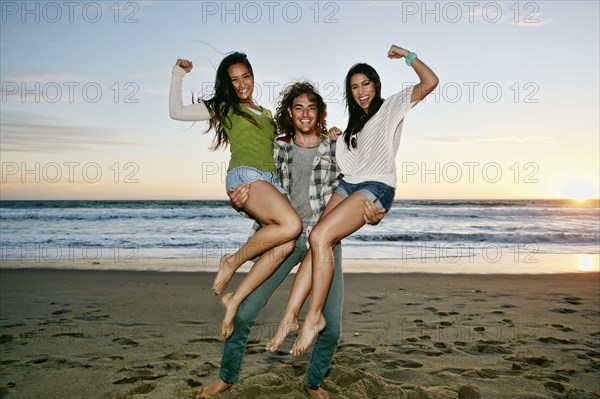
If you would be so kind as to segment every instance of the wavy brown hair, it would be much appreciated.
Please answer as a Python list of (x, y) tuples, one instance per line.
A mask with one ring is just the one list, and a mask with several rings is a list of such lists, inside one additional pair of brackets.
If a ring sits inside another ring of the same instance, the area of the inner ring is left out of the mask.
[(327, 107), (322, 98), (311, 83), (306, 82), (297, 82), (285, 88), (281, 94), (281, 98), (276, 111), (275, 119), (279, 132), (287, 136), (293, 136), (295, 130), (291, 116), (287, 110), (292, 109), (294, 99), (303, 94), (307, 94), (308, 99), (317, 103), (317, 127), (322, 135), (326, 130), (326, 118), (327, 114), (326, 107)]

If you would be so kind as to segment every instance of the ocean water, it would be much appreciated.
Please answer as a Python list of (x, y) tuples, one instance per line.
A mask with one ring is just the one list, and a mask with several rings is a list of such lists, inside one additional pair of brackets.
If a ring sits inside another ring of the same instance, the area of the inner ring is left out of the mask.
[[(110, 259), (118, 260), (152, 258), (196, 258), (217, 257), (236, 250), (247, 238), (253, 221), (244, 218), (232, 209), (227, 201), (0, 201), (0, 260), (35, 260), (39, 262), (75, 259), (95, 260)], [(588, 254), (596, 256), (600, 253), (600, 201), (577, 202), (566, 200), (397, 200), (383, 221), (378, 226), (366, 226), (343, 241), (344, 258), (399, 259), (403, 261), (441, 259), (447, 260), (481, 258), (491, 263), (500, 256), (533, 258), (539, 254)]]

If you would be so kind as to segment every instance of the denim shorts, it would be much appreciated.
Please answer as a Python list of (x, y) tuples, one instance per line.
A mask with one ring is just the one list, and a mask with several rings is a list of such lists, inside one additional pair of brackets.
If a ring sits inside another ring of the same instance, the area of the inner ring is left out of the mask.
[(342, 179), (334, 192), (346, 198), (355, 192), (359, 192), (369, 200), (375, 203), (376, 206), (380, 208), (385, 208), (386, 213), (390, 210), (395, 194), (395, 188), (392, 187), (380, 182), (369, 181), (356, 184), (349, 183)]
[(243, 166), (239, 166), (228, 171), (226, 177), (226, 190), (228, 191), (233, 188), (236, 188), (243, 184), (249, 184), (260, 180), (269, 182), (282, 194), (286, 195), (286, 192), (281, 185), (276, 175), (272, 172), (266, 172), (253, 167)]

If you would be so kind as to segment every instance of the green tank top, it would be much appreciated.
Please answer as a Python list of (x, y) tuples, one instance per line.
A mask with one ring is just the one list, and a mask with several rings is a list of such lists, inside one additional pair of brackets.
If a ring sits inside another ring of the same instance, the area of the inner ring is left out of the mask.
[(254, 125), (241, 116), (234, 114), (232, 109), (229, 110), (228, 116), (231, 122), (231, 128), (225, 128), (229, 141), (231, 157), (229, 162), (228, 171), (236, 167), (243, 166), (253, 167), (266, 172), (276, 172), (273, 156), (273, 140), (276, 135), (276, 129), (272, 122), (272, 115), (269, 110), (261, 107), (262, 113), (258, 115), (245, 107), (241, 109), (253, 117), (260, 127)]

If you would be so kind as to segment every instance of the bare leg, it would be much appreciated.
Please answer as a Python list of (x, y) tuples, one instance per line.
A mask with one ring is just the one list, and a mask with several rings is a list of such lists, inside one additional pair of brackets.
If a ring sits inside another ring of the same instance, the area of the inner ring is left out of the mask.
[(302, 261), (294, 279), (294, 281), (283, 316), (274, 335), (265, 347), (268, 351), (273, 352), (280, 347), (288, 335), (299, 330), (298, 315), (310, 291), (312, 284), (311, 260), (310, 249)]
[(264, 253), (254, 265), (235, 291), (224, 295), (221, 299), (221, 303), (225, 310), (225, 315), (221, 327), (221, 332), (220, 337), (224, 340), (228, 338), (233, 332), (233, 322), (238, 308), (242, 301), (270, 276), (293, 251), (295, 246), (295, 241), (291, 241), (271, 249)]
[[(312, 257), (310, 249), (305, 256), (296, 274), (290, 295), (283, 315), (275, 334), (267, 344), (266, 349), (273, 352), (280, 347), (288, 335), (299, 330), (298, 315), (309, 294), (312, 287)], [(321, 216), (322, 218), (339, 204), (344, 198), (335, 193), (331, 198)]]
[(303, 353), (312, 345), (317, 335), (325, 326), (326, 322), (322, 315), (322, 311), (334, 272), (333, 245), (354, 232), (364, 225), (362, 206), (364, 206), (365, 197), (359, 193), (354, 193), (345, 199), (320, 220), (311, 232), (309, 240), (311, 245), (312, 259), (312, 294), (308, 310), (303, 325), (290, 353), (296, 355)]
[(237, 251), (231, 255), (226, 255), (221, 258), (219, 270), (213, 282), (213, 292), (216, 296), (223, 292), (236, 270), (246, 261), (282, 244), (295, 239), (300, 233), (302, 229), (302, 221), (286, 197), (282, 194), (270, 183), (263, 181), (258, 181), (251, 184), (248, 196), (244, 209), (258, 220), (263, 227), (257, 232)]
[(195, 399), (204, 398), (208, 398), (225, 391), (233, 385), (225, 382), (220, 379), (218, 379), (203, 389), (202, 393), (196, 393), (194, 397)]

